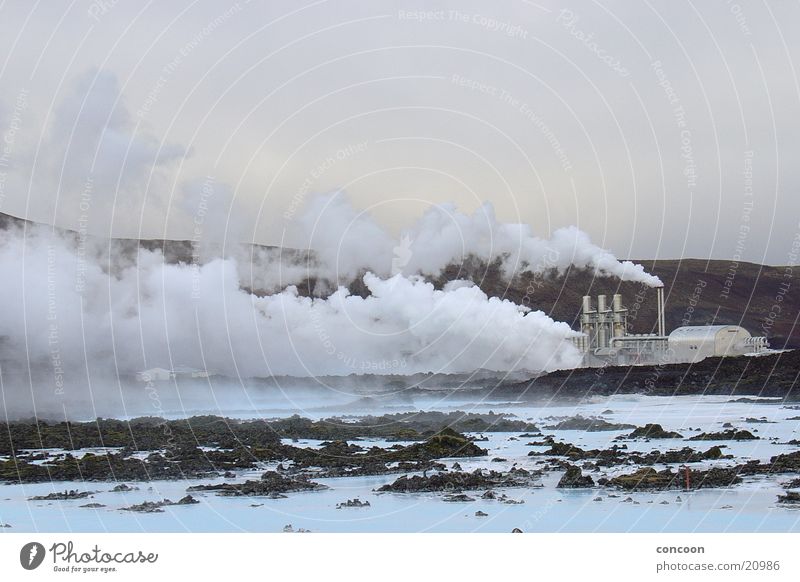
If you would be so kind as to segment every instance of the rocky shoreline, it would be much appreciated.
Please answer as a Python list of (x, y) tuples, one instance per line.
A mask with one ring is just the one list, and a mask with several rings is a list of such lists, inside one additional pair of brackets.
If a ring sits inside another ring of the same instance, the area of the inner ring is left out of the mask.
[[(118, 505), (106, 499), (85, 501), (99, 493), (97, 485), (85, 490), (66, 489), (28, 498), (32, 503), (66, 504), (83, 500), (83, 509), (124, 510), (135, 513), (159, 513), (219, 497), (254, 498), (253, 508), (295, 495), (315, 495), (335, 487), (336, 479), (347, 477), (387, 477), (372, 488), (373, 495), (426, 495), (445, 502), (462, 503), (491, 500), (510, 505), (524, 503), (514, 491), (531, 491), (547, 487), (562, 490), (587, 490), (613, 498), (621, 495), (734, 488), (748, 481), (771, 480), (785, 490), (774, 506), (785, 508), (797, 507), (800, 484), (800, 452), (797, 441), (762, 435), (776, 421), (747, 412), (701, 428), (644, 423), (614, 422), (614, 411), (597, 407), (603, 413), (537, 417), (536, 423), (508, 413), (424, 412), (311, 420), (297, 416), (272, 420), (239, 420), (207, 415), (172, 421), (148, 417), (127, 422), (104, 419), (86, 423), (16, 421), (0, 426), (0, 479), (7, 484), (75, 482), (92, 483), (115, 482), (101, 492), (136, 496), (133, 504)], [(183, 487), (187, 494), (177, 503), (163, 497), (144, 499), (148, 482), (193, 480)], [(781, 453), (755, 460), (734, 452), (749, 443), (763, 447), (781, 444)], [(349, 499), (336, 508), (370, 507), (380, 502)], [(607, 443), (600, 446), (585, 446), (584, 442)], [(505, 454), (513, 442), (514, 456)], [(787, 411), (774, 419), (794, 414)]]
[(692, 364), (672, 364), (637, 366), (610, 366), (602, 368), (581, 368), (556, 371), (524, 382), (509, 384), (498, 384), (495, 388), (495, 394), (535, 401), (546, 399), (572, 399), (593, 396), (620, 394), (638, 394), (656, 396), (695, 395), (717, 395), (773, 397), (793, 402), (800, 402), (800, 350), (792, 350), (756, 357), (743, 356), (735, 357), (711, 357)]

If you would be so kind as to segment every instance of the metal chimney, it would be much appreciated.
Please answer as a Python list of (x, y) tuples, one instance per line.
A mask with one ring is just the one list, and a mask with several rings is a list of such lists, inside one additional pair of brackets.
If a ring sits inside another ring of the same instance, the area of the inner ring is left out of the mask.
[(658, 287), (657, 288), (657, 299), (658, 335), (662, 337), (665, 335), (665, 328), (664, 305), (664, 290), (663, 285)]
[(609, 341), (609, 310), (606, 301), (606, 295), (602, 294), (597, 296), (597, 334), (598, 336), (597, 347), (602, 348), (608, 347)]
[(627, 328), (627, 309), (623, 307), (621, 294), (614, 294), (612, 303), (613, 317), (613, 328), (612, 337), (622, 337), (626, 334)]
[(596, 313), (592, 308), (592, 301), (591, 296), (583, 296), (582, 312), (580, 317), (581, 325), (581, 330), (586, 336), (586, 350), (594, 346), (597, 335), (597, 318)]

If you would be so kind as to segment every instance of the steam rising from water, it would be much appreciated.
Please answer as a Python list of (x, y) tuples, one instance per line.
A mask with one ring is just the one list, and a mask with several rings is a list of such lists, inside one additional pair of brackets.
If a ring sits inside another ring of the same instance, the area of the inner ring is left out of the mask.
[[(295, 235), (304, 235), (315, 253), (315, 274), (341, 283), (360, 275), (370, 295), (361, 297), (340, 286), (326, 297), (302, 297), (293, 285), (266, 295), (254, 295), (242, 289), (241, 267), (260, 272), (274, 284), (282, 263), (270, 259), (259, 265), (244, 265), (241, 257), (216, 258), (199, 265), (167, 263), (160, 251), (140, 250), (135, 261), (114, 256), (106, 259), (43, 227), (23, 231), (11, 229), (0, 233), (0, 300), (5, 310), (0, 322), (0, 354), (4, 365), (15, 362), (75, 378), (94, 374), (127, 375), (152, 367), (186, 367), (234, 377), (285, 375), (413, 374), (419, 372), (469, 372), (482, 368), (498, 371), (547, 370), (577, 366), (581, 357), (568, 339), (575, 334), (568, 325), (501, 299), (489, 297), (467, 281), (454, 281), (438, 291), (419, 274), (435, 274), (449, 264), (471, 255), (487, 260), (500, 260), (508, 275), (524, 270), (562, 268), (572, 264), (592, 267), (598, 272), (650, 283), (657, 281), (639, 266), (619, 262), (576, 229), (561, 229), (548, 241), (531, 236), (529, 227), (498, 223), (489, 204), (467, 217), (450, 205), (430, 210), (397, 242), (366, 215), (358, 215), (342, 195), (312, 199)], [(300, 277), (303, 270), (295, 265), (290, 277)]]

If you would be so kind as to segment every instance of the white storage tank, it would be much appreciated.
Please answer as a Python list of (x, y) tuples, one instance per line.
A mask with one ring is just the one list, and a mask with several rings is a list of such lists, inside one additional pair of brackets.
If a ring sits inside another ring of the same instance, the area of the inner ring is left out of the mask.
[(688, 326), (680, 327), (671, 332), (668, 338), (668, 346), (672, 361), (681, 362), (696, 362), (707, 357), (740, 355), (754, 351), (752, 346), (751, 335), (748, 331), (741, 327), (733, 325), (711, 325), (709, 326)]

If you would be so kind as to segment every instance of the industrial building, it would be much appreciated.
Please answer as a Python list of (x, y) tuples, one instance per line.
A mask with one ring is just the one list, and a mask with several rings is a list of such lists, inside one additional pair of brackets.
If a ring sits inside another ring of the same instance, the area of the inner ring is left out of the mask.
[(169, 370), (157, 367), (141, 371), (136, 373), (136, 380), (142, 382), (161, 382), (177, 379), (192, 378), (190, 379), (207, 378), (211, 375), (207, 370), (201, 370), (183, 366), (179, 366)]
[(657, 289), (657, 334), (629, 334), (627, 330), (628, 310), (623, 306), (621, 294), (614, 294), (609, 304), (606, 295), (597, 295), (596, 309), (590, 296), (584, 296), (580, 320), (580, 335), (571, 339), (584, 355), (584, 366), (626, 365), (676, 363), (691, 363), (713, 356), (755, 355), (766, 352), (769, 348), (767, 338), (751, 336), (749, 332), (738, 325), (682, 326), (666, 335), (665, 328), (663, 286)]

